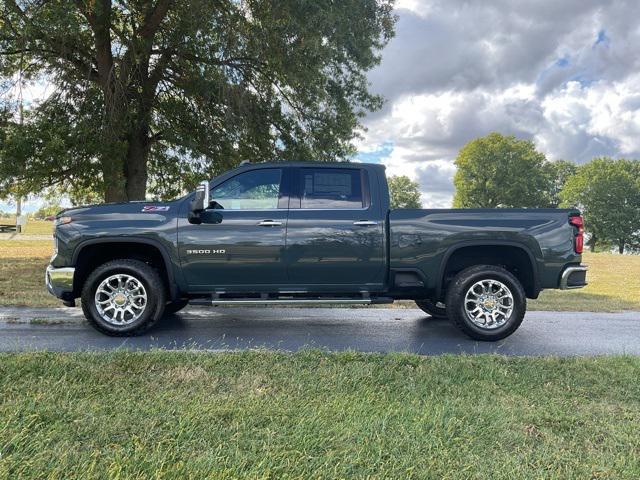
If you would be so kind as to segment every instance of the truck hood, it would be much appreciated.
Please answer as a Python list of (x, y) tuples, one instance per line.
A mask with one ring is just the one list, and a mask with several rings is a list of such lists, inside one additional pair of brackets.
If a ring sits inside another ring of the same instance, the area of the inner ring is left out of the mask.
[(121, 220), (119, 221), (140, 219), (151, 216), (151, 217), (159, 215), (165, 217), (174, 215), (178, 208), (178, 201), (162, 202), (133, 201), (126, 202), (98, 204), (74, 207), (66, 209), (58, 213), (56, 218), (63, 217), (71, 217), (74, 222), (92, 219), (113, 220)]

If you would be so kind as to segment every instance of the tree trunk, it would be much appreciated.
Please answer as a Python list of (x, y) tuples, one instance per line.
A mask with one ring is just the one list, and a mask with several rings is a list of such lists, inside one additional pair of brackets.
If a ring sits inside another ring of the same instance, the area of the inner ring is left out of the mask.
[(625, 240), (620, 240), (619, 243), (618, 248), (619, 246), (619, 254), (623, 254), (624, 253), (625, 245)]
[(125, 187), (125, 180), (121, 166), (123, 162), (117, 155), (109, 152), (104, 152), (102, 162), (102, 171), (104, 183), (104, 201), (108, 203), (111, 202), (120, 202), (128, 200)]
[(140, 127), (132, 127), (130, 131), (122, 134), (124, 141), (116, 142), (121, 147), (105, 148), (102, 161), (102, 170), (104, 181), (104, 202), (119, 202), (145, 199), (148, 174), (147, 167), (149, 150), (148, 127), (144, 125)]
[(597, 240), (597, 239), (594, 233), (589, 240), (589, 247), (591, 253), (595, 252)]
[(126, 194), (123, 188), (119, 185), (105, 185), (104, 195), (104, 199), (105, 203), (122, 202), (128, 201), (127, 200)]
[(128, 200), (145, 200), (147, 180), (148, 175), (147, 168), (149, 149), (148, 129), (145, 125), (133, 132), (129, 136), (128, 148), (124, 166), (124, 173), (126, 184), (126, 192)]

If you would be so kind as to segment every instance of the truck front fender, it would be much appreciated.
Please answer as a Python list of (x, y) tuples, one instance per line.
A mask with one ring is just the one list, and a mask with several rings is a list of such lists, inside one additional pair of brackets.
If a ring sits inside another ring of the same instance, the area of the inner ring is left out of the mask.
[[(78, 262), (86, 248), (97, 245), (112, 246), (132, 244), (149, 246), (159, 252), (166, 273), (169, 293), (172, 300), (177, 298), (179, 294), (179, 289), (176, 280), (175, 271), (180, 267), (176, 264), (177, 260), (173, 261), (166, 247), (159, 241), (155, 239), (142, 237), (135, 237), (107, 236), (105, 237), (93, 238), (82, 241), (76, 245), (72, 255), (72, 264), (79, 268)], [(126, 254), (117, 256), (126, 258)]]

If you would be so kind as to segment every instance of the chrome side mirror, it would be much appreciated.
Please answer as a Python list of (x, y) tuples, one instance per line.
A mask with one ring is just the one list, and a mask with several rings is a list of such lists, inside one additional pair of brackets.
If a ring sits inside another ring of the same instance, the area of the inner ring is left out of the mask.
[(189, 222), (195, 224), (202, 223), (199, 215), (209, 207), (209, 181), (202, 181), (198, 186), (196, 190), (194, 199), (191, 202), (190, 209)]
[(191, 204), (191, 211), (194, 213), (200, 213), (206, 209), (209, 205), (209, 181), (203, 181), (197, 187), (194, 199)]

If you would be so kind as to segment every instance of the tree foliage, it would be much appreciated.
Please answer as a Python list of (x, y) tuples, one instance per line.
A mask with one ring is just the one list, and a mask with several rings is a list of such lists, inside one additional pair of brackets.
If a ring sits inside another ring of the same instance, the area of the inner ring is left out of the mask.
[(388, 180), (391, 208), (421, 208), (422, 206), (420, 199), (421, 195), (420, 191), (420, 187), (418, 183), (413, 181), (407, 176), (389, 176)]
[(0, 152), (0, 193), (17, 183), (35, 193), (51, 185), (104, 192), (106, 201), (142, 199), (148, 189), (155, 194), (172, 195), (243, 160), (338, 159), (348, 158), (361, 115), (380, 106), (382, 100), (369, 92), (365, 72), (379, 63), (379, 52), (393, 34), (393, 0), (219, 0), (79, 0), (73, 1), (4, 0), (0, 7), (0, 79), (6, 80), (22, 70), (27, 81), (44, 77), (54, 85), (54, 93), (29, 113), (24, 127), (7, 125), (5, 146)]
[(39, 220), (43, 220), (55, 215), (64, 209), (60, 204), (48, 204), (41, 207), (35, 212), (32, 215), (33, 218)]
[(632, 160), (614, 160), (610, 158), (598, 158), (578, 168), (577, 173), (569, 178), (560, 194), (564, 206), (576, 206), (584, 213), (586, 230), (599, 241), (608, 241), (617, 246), (620, 253), (624, 253), (625, 247), (629, 245), (637, 245), (640, 241), (640, 162)]
[(499, 134), (495, 132), (467, 143), (460, 151), (455, 161), (457, 170), (453, 180), (456, 189), (453, 203), (456, 208), (545, 207), (549, 205), (549, 173), (545, 168), (546, 157), (536, 150), (533, 142)]
[(564, 187), (569, 178), (577, 172), (578, 167), (575, 163), (565, 160), (556, 160), (558, 161), (548, 162), (543, 166), (547, 175), (548, 189), (546, 193), (548, 206), (555, 208), (560, 207), (562, 200), (560, 197), (560, 193)]

